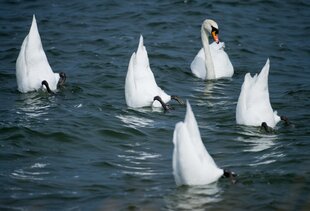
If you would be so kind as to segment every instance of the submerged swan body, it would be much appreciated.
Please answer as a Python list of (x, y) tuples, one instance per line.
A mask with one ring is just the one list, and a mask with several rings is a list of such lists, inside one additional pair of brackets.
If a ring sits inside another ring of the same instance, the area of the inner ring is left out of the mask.
[(152, 106), (153, 107), (162, 107), (166, 110), (168, 110), (167, 103), (172, 99), (178, 100), (176, 96), (170, 96), (157, 85), (154, 75), (150, 67), (148, 56), (146, 49), (143, 43), (143, 38), (141, 34), (137, 51), (132, 54), (129, 64), (125, 82), (125, 95), (127, 106), (135, 108)]
[(237, 124), (252, 126), (261, 126), (265, 122), (269, 127), (274, 128), (281, 119), (277, 114), (277, 112), (273, 110), (270, 103), (268, 87), (268, 78), (270, 66), (270, 62), (268, 58), (266, 63), (259, 74), (255, 74), (252, 78), (249, 72), (245, 76), (238, 101), (236, 109), (236, 120)]
[[(219, 42), (218, 35), (218, 26), (216, 22), (207, 18), (203, 23), (201, 27), (201, 36), (203, 47), (198, 53), (194, 59), (191, 64), (191, 70), (194, 75), (199, 78), (204, 79), (210, 80), (214, 79), (232, 77), (234, 73), (234, 69), (228, 56), (226, 52), (224, 51), (225, 45), (223, 42)], [(209, 44), (209, 40), (208, 35), (211, 34), (215, 42)]]
[(51, 68), (48, 61), (42, 46), (41, 39), (38, 31), (36, 19), (34, 15), (33, 16), (32, 24), (28, 34), (25, 38), (22, 44), (20, 52), (16, 62), (16, 75), (18, 90), (23, 93), (39, 90), (43, 87), (49, 91), (53, 91), (57, 90), (58, 83), (63, 83), (65, 79), (65, 73), (54, 73)]
[(196, 120), (191, 108), (189, 102), (187, 102), (187, 109), (185, 118), (184, 122), (180, 122), (176, 124), (173, 136), (174, 149), (173, 154), (173, 174), (177, 185), (203, 185), (212, 183), (218, 180), (222, 176), (230, 176), (235, 174), (219, 168), (218, 168), (212, 157), (210, 156), (203, 143), (200, 134)]

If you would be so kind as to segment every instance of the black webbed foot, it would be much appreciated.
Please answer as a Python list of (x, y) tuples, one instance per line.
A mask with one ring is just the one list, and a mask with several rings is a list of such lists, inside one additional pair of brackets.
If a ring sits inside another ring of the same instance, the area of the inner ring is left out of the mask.
[(234, 184), (238, 181), (236, 180), (237, 174), (229, 170), (225, 169), (224, 168), (224, 172), (222, 177), (229, 178), (230, 178), (232, 184)]
[(281, 120), (285, 122), (283, 123), (287, 126), (289, 126), (291, 124), (287, 117), (285, 116), (280, 116)]
[(45, 80), (43, 80), (41, 84), (43, 85), (41, 86), (45, 86), (47, 90), (47, 92), (51, 94), (56, 94), (52, 91), (51, 90), (47, 81)]
[(269, 127), (266, 122), (262, 122), (260, 129), (260, 130), (265, 132), (268, 133), (272, 133), (274, 131), (273, 128)]
[(186, 104), (184, 102), (180, 97), (173, 95), (172, 94), (171, 99), (176, 100), (179, 104), (184, 105)]
[(60, 78), (57, 84), (57, 86), (63, 86), (66, 80), (66, 74), (64, 72), (60, 72), (59, 74)]

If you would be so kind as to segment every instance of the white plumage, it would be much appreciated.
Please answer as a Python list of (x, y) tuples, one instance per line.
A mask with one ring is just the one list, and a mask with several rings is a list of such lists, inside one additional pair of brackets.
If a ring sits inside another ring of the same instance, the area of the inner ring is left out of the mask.
[(270, 103), (268, 87), (268, 78), (270, 66), (270, 62), (268, 58), (266, 63), (259, 75), (255, 74), (252, 78), (249, 72), (246, 74), (244, 80), (241, 90), (236, 109), (236, 120), (237, 124), (247, 125), (252, 126), (261, 126), (262, 122), (266, 122), (268, 126), (274, 128), (281, 118), (277, 114), (277, 112), (273, 110)]
[(32, 24), (29, 33), (25, 38), (22, 44), (20, 52), (16, 62), (16, 75), (18, 90), (23, 93), (34, 91), (38, 90), (42, 88), (42, 81), (47, 81), (49, 85), (49, 88), (53, 91), (57, 89), (57, 84), (60, 78), (59, 74), (53, 72), (48, 62), (47, 58), (43, 49), (40, 36), (38, 30), (35, 15), (33, 15)]
[(187, 109), (185, 118), (184, 122), (180, 122), (176, 124), (173, 136), (174, 149), (173, 154), (173, 174), (177, 185), (201, 185), (208, 184), (212, 183), (216, 181), (224, 174), (224, 170), (217, 167), (213, 159), (209, 154), (204, 145), (201, 138), (197, 123), (191, 108), (189, 102), (187, 102)]
[[(197, 77), (206, 80), (215, 79), (228, 77), (232, 77), (234, 73), (234, 69), (229, 58), (227, 54), (224, 50), (225, 46), (224, 42), (219, 42), (217, 35), (211, 33), (217, 33), (213, 30), (218, 30), (218, 26), (216, 22), (212, 20), (208, 19), (203, 22), (201, 29), (201, 36), (203, 47), (198, 53), (195, 57), (191, 64), (191, 70), (193, 74)], [(209, 45), (209, 37), (208, 39), (209, 34), (213, 34), (212, 35), (215, 40), (216, 38), (218, 43), (214, 42)]]
[(159, 96), (165, 104), (171, 100), (171, 96), (165, 93), (157, 84), (153, 73), (150, 67), (148, 56), (146, 49), (143, 43), (143, 38), (141, 34), (137, 51), (132, 54), (130, 60), (126, 77), (125, 86), (125, 96), (127, 105), (134, 108), (145, 107), (149, 106), (158, 107), (163, 107), (158, 101), (154, 101), (154, 96)]

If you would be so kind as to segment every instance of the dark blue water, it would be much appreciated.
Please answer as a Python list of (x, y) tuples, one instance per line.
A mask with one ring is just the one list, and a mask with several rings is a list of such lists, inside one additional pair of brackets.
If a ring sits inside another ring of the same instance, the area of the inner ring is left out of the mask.
[[(12, 210), (232, 210), (310, 210), (310, 164), (309, 160), (310, 146), (309, 140), (310, 134), (309, 120), (310, 96), (310, 5), (308, 1), (274, 1), (270, 0), (250, 1), (52, 1), (10, 1), (0, 2), (0, 191), (0, 208)], [(217, 164), (221, 167), (231, 169), (238, 173), (238, 182), (232, 185), (229, 180), (221, 179), (215, 184), (195, 187), (176, 187), (172, 173), (172, 137), (175, 124), (184, 119), (185, 107), (174, 104), (175, 110), (167, 113), (155, 112), (150, 108), (131, 109), (126, 106), (124, 94), (124, 84), (130, 55), (136, 50), (140, 33), (144, 36), (145, 44), (148, 51), (151, 66), (158, 84), (167, 92), (189, 100), (196, 116), (204, 143)], [(68, 79), (65, 87), (55, 96), (40, 92), (22, 94), (17, 91), (15, 72), (15, 63), (23, 40), (29, 30), (33, 13), (36, 17), (43, 45), (51, 66), (55, 72), (66, 72)], [(273, 134), (262, 134), (258, 128), (239, 126), (235, 125), (235, 108), (244, 76), (247, 72), (256, 73), (260, 71), (269, 56), (271, 63), (269, 87), (272, 106), (279, 114), (288, 116), (294, 125), (287, 127), (280, 123)], [(201, 46), (200, 25), (206, 17), (216, 20), (220, 28), (220, 39), (226, 43), (226, 50), (235, 68), (233, 79), (208, 82), (195, 78), (188, 67)]]

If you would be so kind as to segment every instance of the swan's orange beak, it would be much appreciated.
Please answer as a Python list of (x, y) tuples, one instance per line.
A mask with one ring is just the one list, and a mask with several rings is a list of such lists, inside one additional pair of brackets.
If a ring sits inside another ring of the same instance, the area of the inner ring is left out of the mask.
[(218, 33), (217, 35), (216, 32), (216, 31), (212, 31), (211, 33), (214, 40), (218, 45), (219, 43)]

